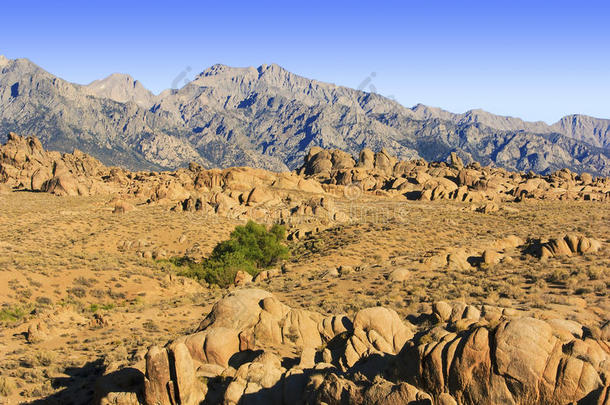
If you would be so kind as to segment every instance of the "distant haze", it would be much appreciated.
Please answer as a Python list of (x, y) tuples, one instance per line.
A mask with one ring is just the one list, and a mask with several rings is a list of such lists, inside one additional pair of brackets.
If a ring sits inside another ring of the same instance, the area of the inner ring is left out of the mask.
[(3, 5), (3, 30), (0, 53), (11, 59), (27, 57), (56, 75), (72, 82), (86, 84), (115, 72), (130, 74), (155, 93), (192, 79), (205, 67), (220, 63), (232, 66), (254, 66), (274, 62), (299, 75), (323, 81), (391, 96), (407, 108), (420, 103), (459, 113), (478, 108), (497, 114), (517, 117), (530, 121), (556, 122), (563, 116), (576, 113), (602, 118), (610, 116), (610, 53), (609, 6), (601, 2), (488, 2), (380, 2), (373, 3), (315, 1), (299, 4), (280, 2), (183, 2), (162, 5), (149, 2), (144, 6), (127, 2), (109, 1), (99, 5), (10, 2)]

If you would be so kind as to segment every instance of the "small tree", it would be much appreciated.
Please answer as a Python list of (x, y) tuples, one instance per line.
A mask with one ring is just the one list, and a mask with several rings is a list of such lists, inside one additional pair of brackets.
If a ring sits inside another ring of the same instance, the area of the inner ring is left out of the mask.
[(237, 226), (230, 236), (230, 239), (219, 243), (214, 249), (209, 259), (211, 261), (223, 261), (228, 260), (233, 263), (240, 261), (248, 262), (252, 264), (258, 269), (270, 267), (280, 259), (285, 258), (289, 250), (281, 243), (285, 238), (285, 228), (279, 225), (275, 225), (268, 231), (263, 225), (250, 221), (244, 226)]
[(285, 227), (278, 225), (274, 225), (268, 230), (262, 225), (250, 221), (244, 226), (237, 226), (231, 234), (229, 239), (216, 245), (210, 256), (200, 264), (190, 263), (188, 268), (181, 274), (205, 280), (211, 284), (217, 284), (223, 287), (232, 284), (238, 271), (245, 271), (255, 277), (261, 270), (273, 266), (280, 260), (288, 256), (288, 248), (282, 243), (285, 238)]

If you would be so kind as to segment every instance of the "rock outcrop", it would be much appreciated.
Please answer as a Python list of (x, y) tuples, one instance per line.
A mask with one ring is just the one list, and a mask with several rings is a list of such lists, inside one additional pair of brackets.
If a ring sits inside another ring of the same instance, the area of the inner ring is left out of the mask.
[(172, 172), (133, 172), (119, 168), (105, 166), (95, 159), (79, 151), (68, 154), (45, 151), (38, 139), (33, 137), (24, 138), (11, 133), (6, 144), (0, 147), (0, 184), (5, 192), (9, 189), (37, 191), (63, 196), (114, 195), (114, 212), (119, 213), (129, 212), (136, 204), (157, 204), (167, 206), (178, 212), (197, 212), (207, 215), (218, 215), (238, 219), (248, 218), (263, 221), (290, 222), (292, 217), (307, 217), (328, 222), (349, 220), (345, 214), (338, 212), (330, 197), (316, 180), (305, 178), (294, 173), (278, 173), (244, 167), (207, 170), (195, 163)]
[(527, 199), (562, 200), (585, 200), (610, 201), (610, 178), (594, 178), (586, 173), (578, 175), (565, 169), (544, 176), (531, 173), (511, 172), (504, 169), (492, 167), (483, 167), (475, 161), (465, 166), (460, 157), (452, 153), (450, 163), (440, 162), (427, 162), (423, 160), (400, 161), (384, 150), (376, 153), (366, 149), (361, 152), (359, 158), (355, 160), (339, 150), (326, 150), (319, 148), (312, 148), (306, 156), (305, 161), (297, 173), (316, 179), (323, 184), (356, 187), (362, 192), (372, 194), (383, 192), (390, 196), (401, 196), (413, 200), (451, 200), (475, 203), (485, 203), (476, 209), (487, 214), (499, 210), (496, 201), (521, 201)]
[(550, 257), (567, 256), (578, 255), (597, 252), (601, 247), (601, 242), (595, 239), (576, 234), (568, 234), (558, 238), (552, 238), (547, 242), (540, 245), (539, 250), (539, 255), (542, 260), (548, 259)]
[[(216, 303), (195, 333), (170, 342), (166, 347), (152, 346), (146, 356), (146, 372), (141, 392), (145, 404), (198, 404), (202, 402), (232, 404), (252, 403), (279, 404), (490, 404), (608, 403), (608, 376), (610, 372), (610, 348), (606, 337), (593, 337), (587, 328), (575, 322), (560, 319), (542, 320), (517, 311), (488, 306), (479, 307), (460, 303), (437, 302), (432, 307), (432, 313), (420, 315), (437, 323), (423, 323), (418, 327), (402, 320), (393, 310), (380, 307), (361, 310), (351, 318), (343, 315), (327, 316), (288, 307), (264, 290), (242, 289), (233, 292)], [(139, 393), (131, 391), (129, 398), (137, 398)]]
[(42, 145), (38, 139), (33, 137), (24, 138), (10, 132), (6, 145), (0, 146), (0, 183), (4, 183), (13, 188), (45, 192), (61, 196), (68, 196), (87, 195), (112, 192), (113, 188), (102, 179), (110, 174), (110, 170), (96, 159), (77, 150), (70, 154), (61, 154), (57, 152), (49, 152), (43, 149)]
[(610, 178), (594, 178), (588, 174), (577, 175), (566, 169), (545, 176), (511, 172), (501, 169), (481, 166), (476, 161), (465, 166), (458, 155), (452, 155), (450, 163), (428, 162), (422, 160), (400, 161), (385, 150), (376, 153), (365, 148), (356, 160), (343, 151), (312, 148), (306, 156), (303, 166), (295, 172), (278, 173), (245, 167), (207, 170), (195, 163), (172, 172), (132, 172), (118, 168), (105, 166), (95, 159), (79, 151), (68, 154), (44, 151), (41, 142), (34, 137), (24, 138), (11, 133), (6, 144), (0, 148), (0, 182), (13, 188), (67, 195), (117, 194), (151, 203), (172, 205), (175, 211), (215, 213), (236, 218), (270, 215), (269, 206), (277, 217), (284, 220), (293, 215), (318, 217), (333, 221), (343, 221), (347, 219), (328, 199), (311, 199), (311, 195), (333, 194), (353, 201), (365, 194), (405, 200), (451, 200), (483, 204), (475, 209), (485, 213), (498, 212), (497, 201), (521, 201), (525, 199), (610, 201)]
[(568, 334), (563, 340), (556, 335), (565, 336), (551, 324), (538, 319), (524, 317), (503, 320), (496, 326), (474, 324), (471, 328), (461, 332), (440, 331), (435, 334), (428, 333), (432, 343), (411, 342), (405, 347), (398, 360), (402, 369), (398, 374), (438, 399), (443, 395), (449, 395), (459, 404), (541, 404), (578, 402), (593, 403), (597, 400), (603, 401), (608, 382), (607, 378), (609, 351), (607, 342), (599, 341), (583, 336), (582, 329), (575, 335)]

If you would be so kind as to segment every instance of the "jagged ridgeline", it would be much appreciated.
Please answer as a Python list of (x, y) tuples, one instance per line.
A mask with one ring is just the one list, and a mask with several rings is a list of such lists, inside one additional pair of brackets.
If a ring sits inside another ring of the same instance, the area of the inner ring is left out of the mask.
[(280, 171), (299, 168), (310, 147), (318, 146), (329, 149), (336, 148), (356, 156), (365, 146), (377, 152), (383, 149), (402, 160), (421, 158), (431, 161), (445, 161), (453, 151), (467, 163), (477, 161), (484, 165), (492, 164), (509, 170), (532, 171), (545, 174), (565, 168), (575, 172), (588, 172), (594, 175), (610, 176), (610, 121), (577, 115), (565, 117), (553, 125), (525, 122), (515, 118), (501, 117), (478, 110), (457, 114), (420, 105), (410, 109), (382, 96), (320, 82), (295, 75), (274, 64), (247, 68), (235, 68), (219, 65), (208, 68), (184, 87), (154, 95), (129, 76), (115, 74), (85, 86), (70, 83), (52, 75), (25, 59), (10, 60), (0, 56), (0, 141), (11, 131), (24, 134), (36, 134), (46, 148), (67, 152), (76, 148), (94, 156), (107, 165), (115, 165), (133, 169), (174, 169), (195, 161), (207, 168), (218, 167), (246, 166)]

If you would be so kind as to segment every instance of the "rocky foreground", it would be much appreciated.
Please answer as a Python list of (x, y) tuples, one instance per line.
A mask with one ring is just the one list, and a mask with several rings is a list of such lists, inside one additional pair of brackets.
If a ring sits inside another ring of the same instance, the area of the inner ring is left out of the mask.
[(193, 334), (178, 338), (164, 347), (154, 346), (147, 351), (145, 376), (133, 374), (127, 380), (121, 372), (105, 377), (97, 388), (101, 404), (141, 404), (154, 405), (215, 403), (232, 404), (478, 404), (610, 404), (610, 322), (600, 329), (591, 330), (573, 321), (562, 319), (537, 319), (525, 313), (485, 305), (481, 307), (459, 303), (435, 302), (432, 311), (403, 322), (393, 309), (381, 307), (367, 308), (350, 317), (343, 315), (328, 316), (286, 306), (271, 294), (260, 289), (240, 289), (219, 300)]

